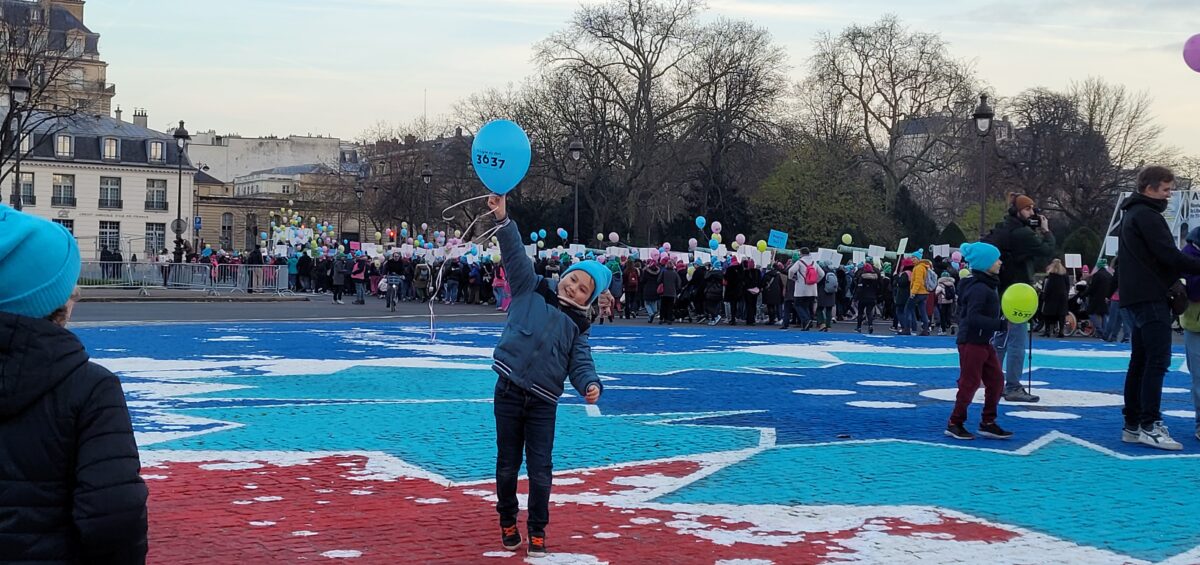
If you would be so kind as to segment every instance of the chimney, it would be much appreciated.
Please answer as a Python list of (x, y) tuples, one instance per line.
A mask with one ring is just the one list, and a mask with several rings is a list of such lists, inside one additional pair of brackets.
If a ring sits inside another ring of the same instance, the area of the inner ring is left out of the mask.
[(148, 128), (148, 114), (144, 108), (135, 108), (133, 116), (133, 123), (137, 126), (145, 128)]
[(114, 114), (116, 121), (121, 122), (122, 120), (122, 113), (123, 113), (120, 107), (121, 106), (117, 106), (114, 112)]
[(457, 138), (461, 138), (462, 136), (462, 127), (456, 127), (455, 132), (455, 137)]
[(414, 135), (409, 134), (405, 136), (404, 142), (406, 146), (412, 146), (416, 144), (416, 139)]

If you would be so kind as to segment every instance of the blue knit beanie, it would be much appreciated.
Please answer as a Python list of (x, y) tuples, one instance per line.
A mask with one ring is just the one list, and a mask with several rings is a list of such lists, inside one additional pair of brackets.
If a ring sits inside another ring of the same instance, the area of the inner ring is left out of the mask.
[(612, 275), (611, 271), (602, 264), (594, 260), (584, 260), (573, 265), (563, 272), (562, 277), (574, 271), (582, 271), (593, 279), (595, 283), (595, 288), (589, 303), (595, 301), (604, 291), (609, 289), (611, 283)]
[(1000, 257), (1000, 251), (995, 246), (985, 242), (975, 242), (961, 245), (960, 251), (964, 259), (969, 263), (972, 270), (987, 271)]
[(16, 211), (5, 205), (0, 205), (0, 282), (0, 311), (33, 318), (45, 318), (67, 303), (78, 281), (81, 268), (80, 254), (75, 239), (64, 227), (34, 216)]

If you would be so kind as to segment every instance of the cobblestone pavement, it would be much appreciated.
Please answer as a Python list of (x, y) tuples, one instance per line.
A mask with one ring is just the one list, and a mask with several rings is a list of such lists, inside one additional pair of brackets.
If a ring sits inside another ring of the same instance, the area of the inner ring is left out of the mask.
[[(1200, 562), (1200, 509), (1190, 494), (1200, 490), (1200, 442), (1190, 435), (1195, 417), (1179, 351), (1163, 395), (1165, 416), (1186, 449), (1172, 454), (1120, 443), (1122, 377), (1129, 350), (1113, 345), (1038, 343), (1031, 379), (1041, 404), (1001, 406), (1001, 423), (1016, 433), (1014, 440), (953, 443), (942, 435), (954, 392), (958, 364), (952, 339), (800, 334), (767, 330), (723, 331), (652, 327), (595, 327), (592, 348), (606, 387), (599, 406), (588, 406), (569, 393), (559, 407), (548, 557), (530, 561), (545, 563), (1193, 563)], [(305, 323), (138, 326), (78, 330), (97, 361), (122, 375), (151, 492), (151, 561), (155, 563), (310, 562), (514, 562), (527, 559), (523, 551), (505, 552), (499, 542), (492, 477), (495, 456), (490, 357), (499, 325), (439, 326), (436, 342), (425, 324)]]

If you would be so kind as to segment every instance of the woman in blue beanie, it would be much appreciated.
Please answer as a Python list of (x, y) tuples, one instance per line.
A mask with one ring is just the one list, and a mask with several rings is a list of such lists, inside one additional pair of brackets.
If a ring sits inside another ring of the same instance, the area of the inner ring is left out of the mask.
[(503, 546), (509, 550), (516, 550), (523, 542), (517, 526), (518, 511), (517, 486), (523, 454), (527, 455), (526, 465), (529, 485), (527, 530), (529, 535), (528, 553), (532, 556), (546, 555), (545, 530), (549, 520), (549, 502), (552, 480), (552, 453), (558, 400), (563, 392), (564, 378), (569, 377), (574, 388), (592, 405), (598, 401), (603, 388), (594, 365), (588, 340), (590, 327), (586, 313), (591, 305), (611, 284), (612, 271), (596, 260), (584, 260), (566, 269), (557, 281), (536, 274), (525, 251), (517, 225), (507, 217), (505, 196), (490, 196), (488, 203), (500, 229), (497, 234), (511, 292), (508, 320), (494, 352), (493, 369), (499, 376), (495, 389), (494, 406), (497, 434), (496, 484)]
[(60, 225), (0, 206), (0, 312), (0, 454), (0, 562), (144, 564), (147, 549), (147, 489), (140, 475), (140, 461), (120, 380), (109, 371), (93, 363), (77, 337), (66, 329), (77, 296), (76, 285), (82, 264), (74, 237)]
[(955, 404), (944, 434), (956, 440), (972, 440), (975, 436), (965, 429), (968, 408), (982, 382), (985, 389), (985, 399), (979, 431), (980, 436), (993, 439), (1009, 439), (1013, 434), (997, 426), (998, 405), (1004, 389), (1004, 376), (996, 351), (991, 342), (994, 335), (1005, 329), (1007, 323), (1001, 316), (1000, 299), (997, 290), (1001, 263), (999, 250), (991, 244), (979, 242), (966, 244), (961, 247), (961, 253), (972, 269), (972, 276), (961, 281), (959, 292), (959, 329), (956, 340), (960, 361), (960, 374)]

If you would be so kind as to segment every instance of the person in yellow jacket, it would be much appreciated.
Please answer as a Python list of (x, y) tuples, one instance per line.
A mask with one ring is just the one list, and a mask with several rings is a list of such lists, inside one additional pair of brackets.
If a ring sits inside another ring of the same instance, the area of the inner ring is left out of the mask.
[(910, 312), (908, 319), (915, 325), (919, 322), (922, 336), (930, 336), (930, 321), (927, 310), (927, 296), (937, 288), (937, 277), (933, 270), (932, 264), (929, 260), (923, 259), (923, 251), (919, 250), (913, 255), (917, 262), (913, 269), (910, 284), (910, 298), (908, 305)]

